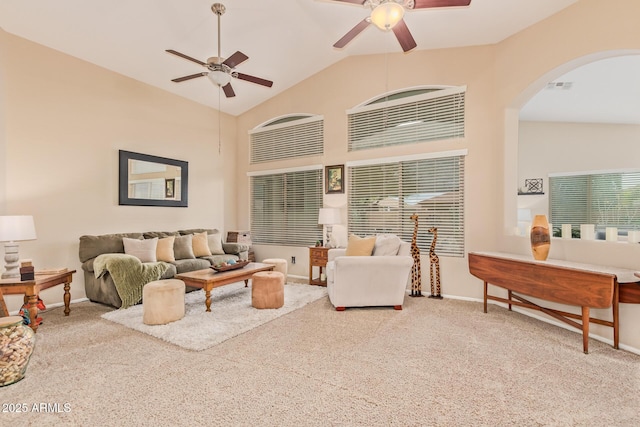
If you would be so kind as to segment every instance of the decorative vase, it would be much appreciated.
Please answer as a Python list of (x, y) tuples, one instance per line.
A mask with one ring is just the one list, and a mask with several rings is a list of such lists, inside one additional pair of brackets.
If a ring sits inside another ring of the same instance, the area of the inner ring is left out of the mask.
[(5, 386), (19, 381), (24, 378), (29, 361), (35, 345), (35, 332), (28, 326), (24, 325), (22, 316), (10, 316), (0, 318), (0, 386)]
[(531, 227), (530, 239), (531, 241), (531, 246), (534, 259), (543, 261), (547, 259), (550, 247), (550, 237), (549, 224), (545, 215), (535, 215)]

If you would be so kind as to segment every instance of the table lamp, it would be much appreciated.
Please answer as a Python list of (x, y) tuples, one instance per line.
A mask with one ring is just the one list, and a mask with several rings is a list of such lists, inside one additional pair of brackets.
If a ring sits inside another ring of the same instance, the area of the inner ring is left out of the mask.
[(318, 224), (326, 226), (327, 232), (326, 236), (325, 247), (332, 247), (330, 243), (332, 228), (333, 224), (340, 224), (341, 220), (340, 211), (338, 208), (320, 208), (319, 213)]
[(20, 276), (18, 260), (19, 260), (18, 241), (36, 240), (36, 235), (33, 216), (0, 216), (0, 241), (5, 243), (5, 267), (6, 271), (2, 274), (1, 278), (15, 278)]

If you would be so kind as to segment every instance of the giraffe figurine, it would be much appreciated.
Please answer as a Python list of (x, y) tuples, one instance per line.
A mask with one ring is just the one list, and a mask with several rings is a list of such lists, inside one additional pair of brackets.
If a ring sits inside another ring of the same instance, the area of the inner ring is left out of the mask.
[[(442, 299), (441, 292), (440, 272), (439, 263), (439, 257), (436, 255), (435, 250), (437, 239), (437, 227), (432, 227), (428, 229), (428, 233), (433, 233), (434, 236), (431, 244), (429, 252), (430, 268), (430, 285), (431, 295), (428, 297), (433, 298)], [(435, 284), (435, 294), (434, 291), (434, 282)]]
[(422, 297), (421, 287), (421, 275), (420, 254), (420, 250), (417, 244), (418, 220), (418, 215), (415, 213), (413, 213), (410, 218), (414, 223), (414, 229), (411, 244), (411, 254), (414, 261), (412, 266), (411, 275), (411, 281), (412, 285), (411, 290), (411, 297)]

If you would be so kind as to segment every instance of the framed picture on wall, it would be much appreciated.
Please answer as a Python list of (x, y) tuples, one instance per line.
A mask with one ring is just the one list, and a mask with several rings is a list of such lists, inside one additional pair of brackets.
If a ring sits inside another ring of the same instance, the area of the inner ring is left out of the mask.
[(326, 166), (325, 169), (326, 194), (335, 193), (344, 193), (344, 165), (335, 165), (333, 166)]
[(175, 179), (165, 179), (165, 198), (174, 198), (175, 196)]

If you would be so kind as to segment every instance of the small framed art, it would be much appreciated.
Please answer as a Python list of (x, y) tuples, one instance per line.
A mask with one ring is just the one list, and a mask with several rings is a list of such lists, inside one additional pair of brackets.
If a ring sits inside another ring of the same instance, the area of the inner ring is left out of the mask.
[(335, 193), (344, 193), (344, 165), (335, 165), (333, 166), (326, 166), (325, 169), (326, 194)]

